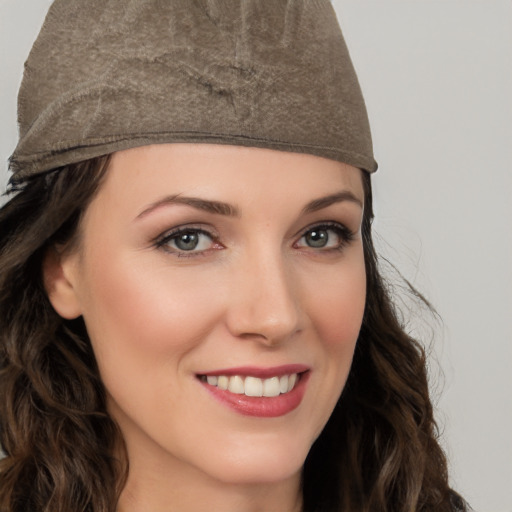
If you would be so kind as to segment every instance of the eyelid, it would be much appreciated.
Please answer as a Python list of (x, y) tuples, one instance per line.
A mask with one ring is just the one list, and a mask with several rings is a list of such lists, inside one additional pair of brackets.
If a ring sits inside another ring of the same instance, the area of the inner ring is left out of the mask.
[(335, 221), (329, 220), (331, 221), (321, 221), (315, 222), (302, 229), (295, 235), (300, 238), (310, 231), (316, 228), (338, 229), (349, 234), (356, 234), (351, 231), (346, 225), (341, 222)]
[(216, 231), (211, 225), (204, 223), (184, 223), (172, 227), (160, 232), (160, 233), (152, 239), (155, 244), (158, 241), (176, 234), (177, 233), (188, 231), (194, 231), (201, 232), (209, 236), (213, 239), (219, 236)]
[[(153, 239), (152, 244), (158, 248), (168, 253), (173, 254), (179, 257), (191, 257), (200, 256), (208, 254), (213, 250), (218, 250), (225, 247), (219, 240), (219, 236), (214, 229), (209, 225), (206, 229), (204, 224), (183, 224), (167, 230)], [(315, 229), (322, 229), (334, 231), (341, 241), (335, 247), (317, 248), (306, 246), (300, 246), (297, 248), (309, 250), (316, 252), (326, 252), (339, 251), (345, 248), (351, 242), (355, 239), (356, 234), (343, 223), (335, 221), (318, 221), (304, 228), (294, 236), (295, 240), (293, 246), (297, 247), (301, 239), (307, 235), (307, 233)], [(216, 247), (211, 247), (201, 250), (193, 250), (187, 251), (169, 247), (167, 244), (174, 238), (183, 233), (194, 232), (207, 236)]]
[(302, 230), (298, 235), (297, 241), (293, 244), (296, 245), (307, 233), (315, 229), (323, 229), (336, 231), (338, 236), (341, 238), (341, 242), (337, 247), (321, 248), (316, 248), (310, 247), (308, 248), (316, 252), (324, 252), (340, 250), (355, 239), (356, 234), (344, 224), (336, 221), (321, 221), (310, 225)]
[[(202, 234), (210, 238), (213, 244), (220, 246), (222, 246), (218, 239), (218, 235), (213, 230), (205, 229), (204, 224), (196, 225), (184, 224), (170, 229), (162, 233), (153, 239), (152, 245), (168, 253), (177, 255), (179, 257), (191, 257), (203, 255), (211, 250), (211, 248), (197, 251), (187, 251), (171, 248), (166, 245), (174, 238), (183, 233), (192, 232)], [(214, 248), (219, 249), (220, 247)]]

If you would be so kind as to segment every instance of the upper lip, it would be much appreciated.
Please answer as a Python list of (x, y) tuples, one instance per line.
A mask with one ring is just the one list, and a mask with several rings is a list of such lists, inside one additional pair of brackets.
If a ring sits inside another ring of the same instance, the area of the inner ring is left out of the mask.
[(242, 376), (250, 376), (264, 379), (274, 377), (279, 377), (296, 373), (302, 373), (311, 370), (309, 366), (302, 364), (289, 364), (285, 365), (264, 368), (264, 367), (247, 366), (237, 367), (233, 367), (198, 373), (198, 375), (205, 376), (233, 376), (237, 375)]

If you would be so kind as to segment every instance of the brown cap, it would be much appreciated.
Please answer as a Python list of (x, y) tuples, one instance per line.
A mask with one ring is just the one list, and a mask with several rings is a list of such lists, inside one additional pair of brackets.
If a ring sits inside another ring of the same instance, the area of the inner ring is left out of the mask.
[(9, 163), (16, 178), (23, 178), (58, 167), (115, 151), (148, 144), (175, 142), (198, 142), (252, 146), (312, 154), (344, 162), (371, 172), (376, 170), (367, 115), (359, 84), (330, 0), (57, 0), (52, 5), (27, 61), (18, 99), (19, 142)]

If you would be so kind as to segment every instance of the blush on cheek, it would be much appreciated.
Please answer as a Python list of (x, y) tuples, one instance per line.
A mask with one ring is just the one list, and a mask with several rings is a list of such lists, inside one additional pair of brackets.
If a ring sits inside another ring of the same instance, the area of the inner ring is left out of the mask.
[(366, 292), (366, 282), (364, 272), (357, 271), (335, 281), (331, 280), (330, 284), (317, 293), (310, 296), (309, 309), (317, 311), (312, 316), (317, 319), (316, 328), (321, 339), (326, 343), (333, 346), (355, 345), (361, 325), (365, 306)]
[(198, 273), (176, 272), (160, 258), (153, 259), (154, 265), (141, 264), (137, 257), (113, 259), (115, 264), (98, 266), (93, 280), (95, 284), (93, 310), (89, 316), (94, 319), (94, 324), (90, 326), (93, 331), (119, 348), (138, 350), (149, 349), (145, 354), (153, 354), (154, 358), (164, 357), (170, 349), (185, 352), (195, 344), (217, 319), (216, 311), (216, 302), (211, 300), (214, 291)]

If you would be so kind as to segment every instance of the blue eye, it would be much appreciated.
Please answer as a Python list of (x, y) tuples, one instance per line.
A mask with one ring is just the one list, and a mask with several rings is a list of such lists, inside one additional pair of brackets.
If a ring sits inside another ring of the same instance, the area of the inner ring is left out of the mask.
[(306, 246), (313, 249), (341, 249), (348, 243), (354, 239), (354, 234), (345, 227), (339, 224), (322, 224), (310, 228), (303, 234), (298, 243), (298, 245), (302, 247)]
[(208, 250), (213, 246), (214, 242), (212, 236), (203, 230), (197, 229), (187, 228), (185, 229), (178, 229), (165, 235), (162, 239), (157, 242), (157, 246), (165, 249), (171, 252), (199, 252)]

